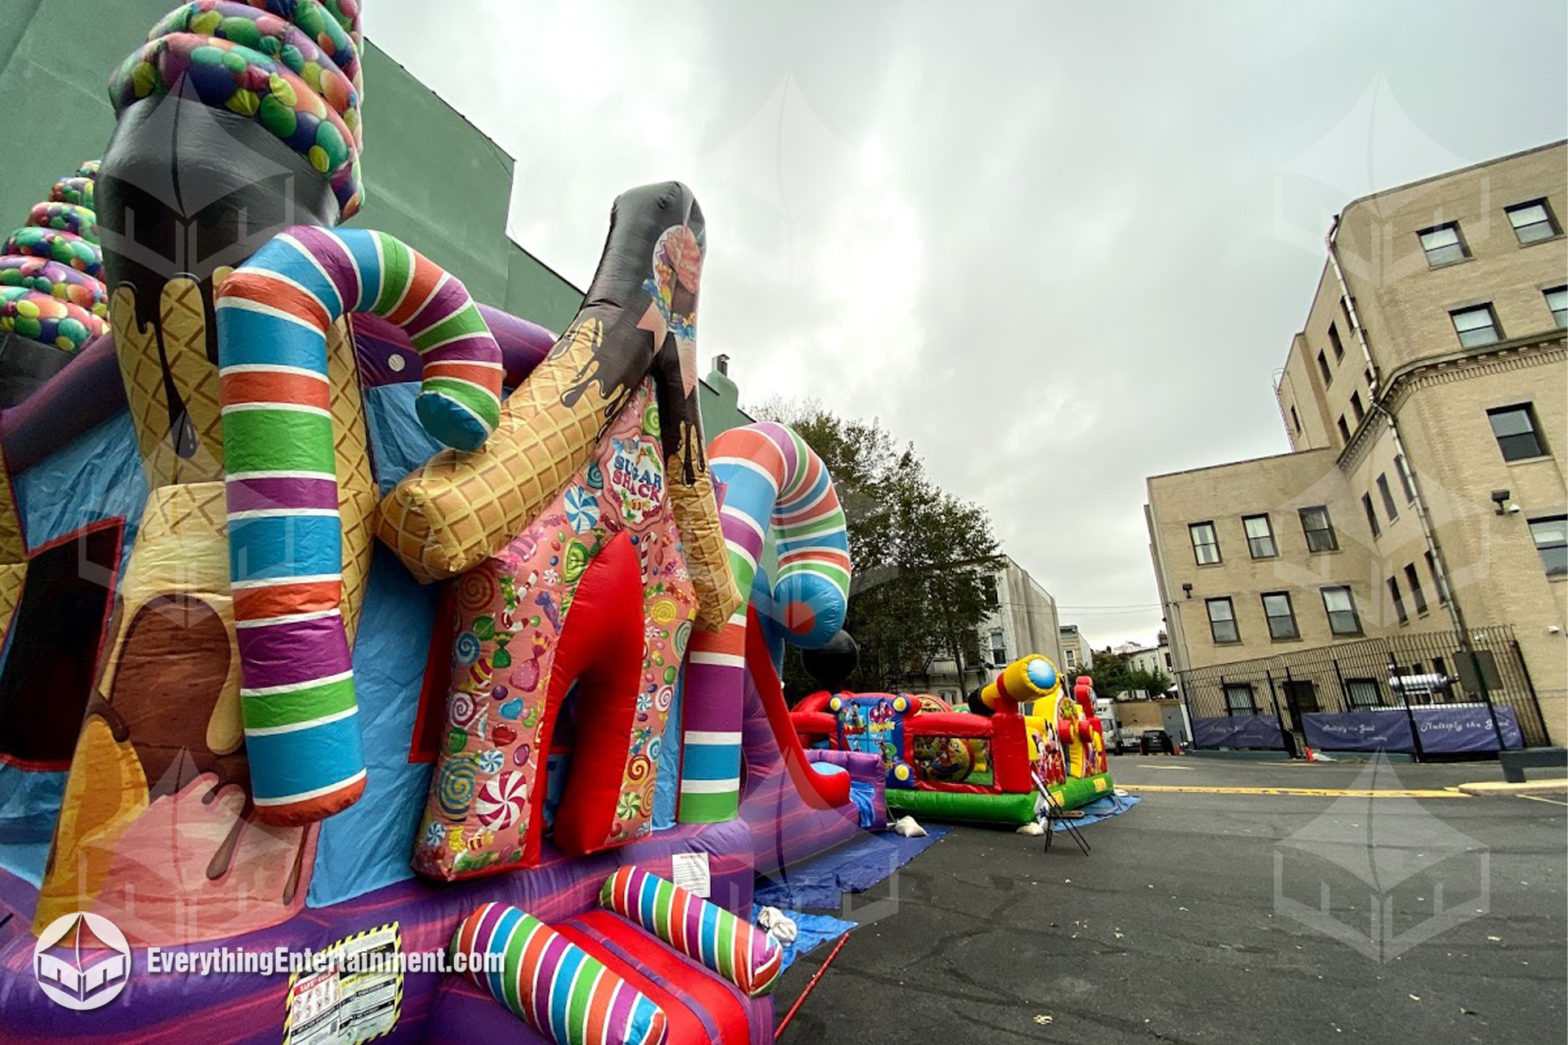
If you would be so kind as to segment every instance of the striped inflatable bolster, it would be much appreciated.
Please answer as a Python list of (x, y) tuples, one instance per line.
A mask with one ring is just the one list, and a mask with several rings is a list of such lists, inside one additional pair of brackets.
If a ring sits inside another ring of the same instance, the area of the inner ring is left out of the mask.
[[(667, 1017), (660, 1007), (581, 948), (530, 915), (511, 905), (493, 902), (480, 906), (460, 924), (450, 943), (450, 953), (467, 955), (465, 977), (559, 1045), (660, 1045), (666, 1040)], [(496, 969), (475, 962), (494, 954), (504, 955), (504, 968)]]
[(623, 916), (738, 987), (751, 998), (769, 993), (782, 969), (782, 950), (776, 941), (728, 911), (688, 891), (636, 867), (622, 867), (601, 887), (599, 905)]
[[(720, 522), (739, 590), (750, 591), (770, 529), (776, 536), (779, 563), (771, 612), (792, 643), (809, 648), (822, 645), (843, 626), (851, 568), (845, 518), (828, 470), (813, 450), (791, 428), (775, 423), (758, 423), (723, 432), (709, 446), (709, 464), (720, 503)], [(739, 806), (746, 615), (743, 608), (717, 633), (693, 632), (687, 671), (679, 820), (684, 823), (724, 821), (735, 816)]]
[(303, 824), (333, 814), (357, 800), (365, 785), (350, 656), (340, 615), (342, 549), (326, 344), (326, 330), (345, 313), (373, 312), (403, 326), (423, 358), (423, 382), (415, 409), (425, 428), (442, 443), (468, 451), (480, 447), (499, 421), (502, 368), (500, 350), (461, 282), (393, 237), (370, 231), (295, 227), (277, 236), (223, 282), (216, 299), (232, 589), (242, 676), (242, 704), (253, 795), (261, 819), (276, 824)]

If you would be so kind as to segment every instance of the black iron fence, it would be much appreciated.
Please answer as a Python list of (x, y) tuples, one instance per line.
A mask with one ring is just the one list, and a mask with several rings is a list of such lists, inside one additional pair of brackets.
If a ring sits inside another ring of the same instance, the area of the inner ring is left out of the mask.
[(1505, 748), (1546, 745), (1549, 741), (1531, 680), (1510, 625), (1473, 629), (1464, 643), (1456, 631), (1412, 633), (1281, 653), (1274, 656), (1177, 672), (1197, 747), (1272, 748), (1299, 754), (1304, 744), (1327, 750), (1404, 750), (1420, 758), (1490, 752)]

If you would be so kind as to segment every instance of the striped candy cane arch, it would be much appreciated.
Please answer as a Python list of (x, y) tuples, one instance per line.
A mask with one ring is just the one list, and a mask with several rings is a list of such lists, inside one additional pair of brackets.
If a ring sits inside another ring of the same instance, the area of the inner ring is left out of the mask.
[(345, 313), (373, 312), (403, 326), (423, 360), (423, 383), (415, 405), (421, 424), (443, 444), (469, 451), (481, 446), (499, 421), (502, 368), (500, 350), (462, 283), (396, 239), (377, 232), (296, 226), (275, 237), (223, 283), (216, 296), (230, 566), (236, 634), (242, 673), (241, 701), (253, 797), (260, 820), (294, 825), (327, 817), (353, 803), (364, 790), (365, 772), (349, 651), (341, 616), (342, 542), (325, 333)]
[[(778, 565), (769, 615), (790, 643), (808, 648), (820, 647), (841, 629), (846, 609), (851, 567), (844, 514), (828, 471), (816, 453), (788, 426), (767, 422), (725, 431), (710, 444), (709, 455), (732, 572), (740, 591), (750, 591), (769, 532), (775, 536)], [(686, 670), (679, 820), (686, 823), (724, 821), (737, 815), (740, 795), (741, 749), (747, 618), (744, 606), (716, 633), (694, 631)]]

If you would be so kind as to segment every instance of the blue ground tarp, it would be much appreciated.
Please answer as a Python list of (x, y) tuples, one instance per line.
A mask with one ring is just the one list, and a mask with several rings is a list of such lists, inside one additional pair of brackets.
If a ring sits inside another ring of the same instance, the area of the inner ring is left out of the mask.
[[(792, 910), (783, 910), (782, 913), (797, 925), (797, 939), (783, 946), (783, 961), (781, 973), (789, 968), (797, 958), (857, 927), (857, 923), (827, 915), (806, 913)], [(763, 905), (754, 903), (753, 920), (755, 924)]]
[(1094, 824), (1127, 811), (1142, 800), (1136, 795), (1108, 795), (1080, 807), (1081, 817), (1058, 822), (1067, 823), (1080, 828)]
[(859, 841), (845, 845), (776, 875), (758, 878), (754, 901), (760, 905), (791, 909), (838, 910), (843, 894), (862, 892), (883, 881), (946, 834), (947, 827), (927, 826), (927, 837), (905, 838), (890, 832), (868, 836)]

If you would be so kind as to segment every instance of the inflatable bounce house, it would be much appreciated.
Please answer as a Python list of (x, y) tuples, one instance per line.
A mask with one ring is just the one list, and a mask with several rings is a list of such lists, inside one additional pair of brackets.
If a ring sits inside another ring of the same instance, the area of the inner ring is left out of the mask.
[[(193, 0), (164, 18), (110, 81), (118, 126), (102, 160), (59, 184), (0, 259), (4, 336), (29, 340), (37, 367), (0, 359), (11, 398), (0, 426), (0, 1024), (6, 1042), (156, 1040), (219, 1042), (769, 1042), (780, 948), (748, 923), (754, 877), (886, 824), (881, 761), (872, 755), (801, 748), (782, 698), (777, 667), (784, 645), (826, 642), (842, 625), (850, 569), (843, 515), (824, 465), (789, 429), (763, 423), (704, 439), (694, 341), (706, 229), (692, 192), (675, 182), (630, 190), (615, 200), (602, 260), (577, 316), (560, 335), (472, 301), (460, 280), (389, 235), (338, 226), (360, 207), (360, 32), (356, 0)], [(275, 969), (280, 954), (329, 959)]]
[(884, 769), (888, 807), (922, 818), (1019, 825), (1034, 821), (1042, 789), (1050, 793), (1046, 803), (1070, 810), (1113, 792), (1099, 719), (1094, 716), (1092, 681), (1080, 675), (1073, 694), (1065, 693), (1053, 662), (1035, 654), (1014, 662), (974, 696), (970, 707), (958, 711), (933, 695), (816, 693), (797, 704), (790, 718), (804, 745), (876, 755)]

